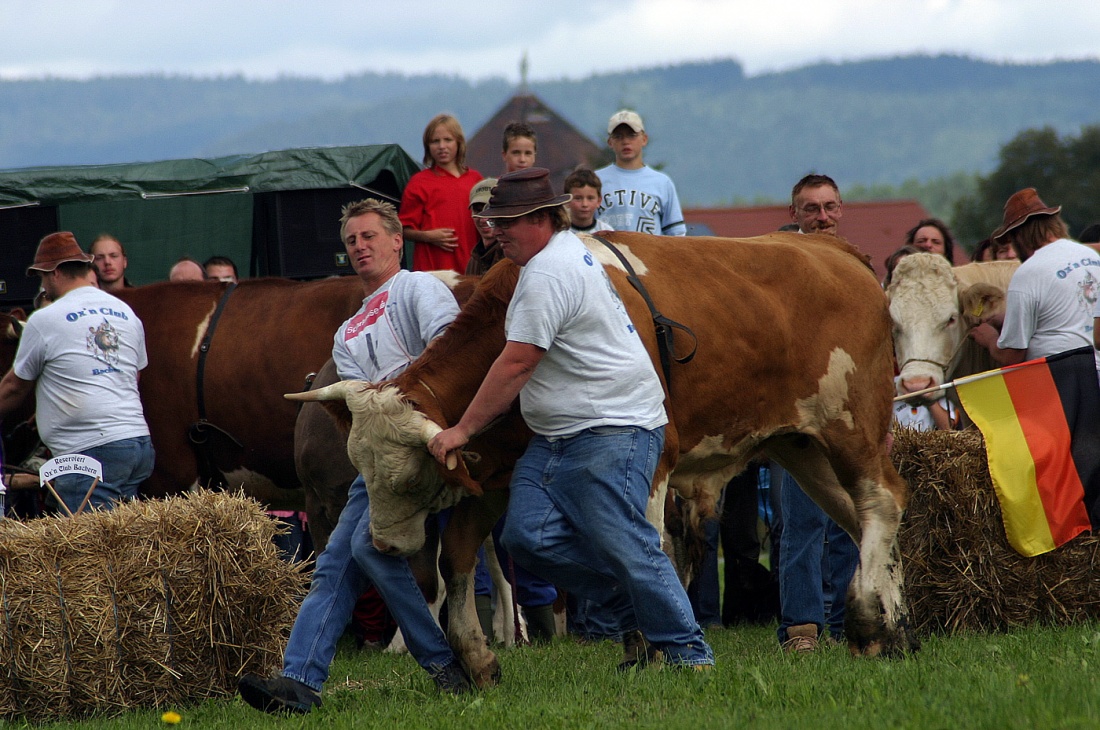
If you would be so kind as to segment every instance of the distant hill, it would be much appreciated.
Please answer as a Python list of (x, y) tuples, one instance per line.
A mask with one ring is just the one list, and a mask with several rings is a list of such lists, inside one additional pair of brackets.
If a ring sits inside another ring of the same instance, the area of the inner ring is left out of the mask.
[[(715, 205), (764, 199), (783, 200), (795, 180), (811, 170), (832, 175), (844, 188), (929, 180), (959, 173), (987, 172), (995, 166), (998, 149), (1022, 129), (1050, 125), (1061, 133), (1077, 133), (1083, 125), (1100, 123), (1095, 91), (1100, 88), (1100, 62), (1088, 61), (1027, 65), (996, 64), (958, 56), (914, 56), (838, 64), (823, 64), (748, 78), (736, 61), (687, 64), (533, 84), (530, 90), (602, 145), (608, 115), (622, 106), (634, 107), (644, 116), (651, 139), (645, 160), (660, 165), (674, 178), (686, 205)], [(422, 125), (440, 110), (456, 113), (470, 135), (516, 91), (502, 79), (479, 82), (439, 75), (415, 76), (367, 73), (334, 82), (297, 78), (252, 82), (239, 77), (200, 79), (172, 76), (113, 77), (89, 80), (0, 81), (0, 168), (68, 164), (92, 164), (249, 153), (289, 147), (397, 142), (419, 161)]]

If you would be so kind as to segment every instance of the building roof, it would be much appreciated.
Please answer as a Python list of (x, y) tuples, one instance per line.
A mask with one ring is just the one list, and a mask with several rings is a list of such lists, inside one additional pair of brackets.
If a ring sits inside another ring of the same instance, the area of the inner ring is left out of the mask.
[[(891, 253), (904, 244), (905, 235), (918, 221), (932, 216), (915, 200), (886, 201), (845, 202), (839, 228), (840, 234), (870, 256), (877, 276), (881, 279), (885, 276), (885, 260)], [(785, 205), (733, 208), (690, 208), (683, 211), (688, 226), (705, 226), (713, 235), (728, 237), (751, 237), (771, 232), (792, 221)], [(966, 263), (966, 255), (956, 244), (955, 263)], [(698, 235), (704, 231), (697, 229), (694, 233)]]
[(602, 150), (598, 145), (531, 93), (519, 93), (509, 99), (467, 142), (467, 163), (485, 176), (496, 177), (504, 172), (501, 150), (504, 129), (510, 122), (523, 121), (533, 128), (537, 136), (536, 165), (550, 170), (554, 190), (561, 190), (566, 176), (576, 167), (590, 167)]

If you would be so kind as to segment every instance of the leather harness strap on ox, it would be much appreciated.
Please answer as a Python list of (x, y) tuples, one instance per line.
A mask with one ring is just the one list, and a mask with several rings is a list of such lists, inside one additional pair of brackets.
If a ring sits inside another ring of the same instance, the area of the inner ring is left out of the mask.
[(213, 437), (219, 437), (223, 443), (227, 443), (238, 451), (243, 451), (243, 445), (231, 434), (208, 420), (205, 406), (204, 387), (205, 363), (218, 322), (231, 294), (238, 284), (231, 282), (227, 286), (216, 307), (199, 348), (196, 377), (196, 389), (198, 420), (188, 428), (188, 438), (195, 453), (199, 483), (201, 487), (222, 491), (228, 487), (228, 481), (218, 464)]
[[(631, 265), (626, 258), (613, 244), (598, 236), (591, 237), (600, 242), (612, 252), (625, 269), (628, 281), (643, 298), (651, 314), (655, 327), (660, 359), (666, 385), (671, 393), (671, 359), (681, 364), (686, 364), (694, 358), (698, 345), (697, 337), (690, 328), (666, 317), (658, 311), (651, 297)], [(679, 329), (692, 338), (693, 344), (690, 352), (682, 357), (675, 357), (674, 329)]]

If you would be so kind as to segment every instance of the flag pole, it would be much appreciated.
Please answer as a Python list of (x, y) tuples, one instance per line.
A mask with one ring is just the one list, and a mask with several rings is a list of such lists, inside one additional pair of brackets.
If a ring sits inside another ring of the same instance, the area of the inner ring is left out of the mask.
[(1043, 362), (1043, 357), (1039, 359), (982, 372), (959, 378), (941, 385), (923, 389), (895, 397), (892, 402), (907, 401), (916, 397), (946, 390), (950, 388), (1002, 374), (1006, 370), (1015, 369)]

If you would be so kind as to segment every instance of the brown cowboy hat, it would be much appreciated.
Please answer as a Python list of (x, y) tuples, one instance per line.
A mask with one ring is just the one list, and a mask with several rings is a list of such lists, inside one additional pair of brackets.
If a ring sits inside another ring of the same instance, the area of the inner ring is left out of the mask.
[(72, 262), (92, 263), (94, 256), (83, 252), (77, 242), (73, 233), (66, 231), (49, 234), (40, 240), (36, 253), (35, 260), (27, 269), (27, 275), (31, 276), (33, 272), (53, 272), (61, 263)]
[(1004, 207), (1004, 216), (1002, 225), (991, 234), (990, 238), (995, 241), (1011, 230), (1021, 225), (1030, 217), (1036, 215), (1054, 215), (1060, 212), (1061, 206), (1049, 207), (1040, 199), (1035, 188), (1025, 188), (1015, 193), (1009, 198)]
[(555, 195), (552, 188), (548, 169), (533, 167), (504, 174), (499, 179), (493, 190), (488, 206), (474, 216), (481, 218), (510, 218), (519, 217), (539, 209), (563, 205), (573, 198), (571, 194)]

